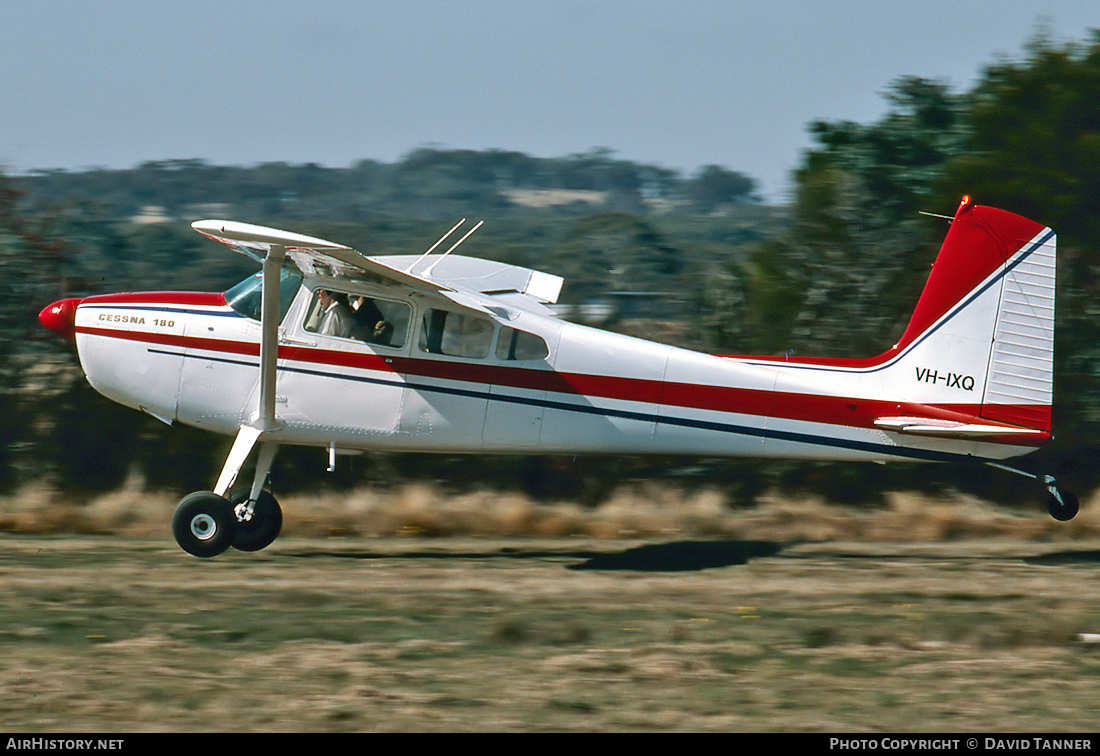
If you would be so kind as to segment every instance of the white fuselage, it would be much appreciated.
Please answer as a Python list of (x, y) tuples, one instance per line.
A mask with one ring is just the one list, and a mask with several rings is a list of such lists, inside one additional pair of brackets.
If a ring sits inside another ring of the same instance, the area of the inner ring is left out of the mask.
[[(278, 444), (334, 446), (338, 449), (510, 453), (603, 453), (782, 457), (848, 460), (1004, 458), (1030, 452), (1035, 447), (1005, 439), (988, 441), (903, 435), (874, 426), (876, 417), (905, 414), (906, 407), (888, 395), (887, 367), (840, 369), (757, 359), (714, 356), (591, 328), (505, 306), (481, 315), (486, 348), (475, 354), (448, 354), (434, 349), (426, 337), (430, 311), (439, 305), (389, 286), (348, 283), (349, 293), (381, 297), (409, 308), (405, 334), (388, 346), (317, 332), (308, 326), (318, 280), (306, 279), (290, 304), (280, 328), (275, 410)], [(81, 302), (74, 319), (80, 360), (92, 386), (109, 398), (163, 419), (231, 435), (252, 420), (258, 405), (260, 323), (232, 309), (221, 294), (152, 294), (94, 296)], [(536, 336), (546, 347), (532, 357), (508, 354), (502, 342), (513, 330)], [(934, 405), (943, 412), (968, 411), (974, 402), (959, 380), (953, 387), (944, 382), (944, 400)]]

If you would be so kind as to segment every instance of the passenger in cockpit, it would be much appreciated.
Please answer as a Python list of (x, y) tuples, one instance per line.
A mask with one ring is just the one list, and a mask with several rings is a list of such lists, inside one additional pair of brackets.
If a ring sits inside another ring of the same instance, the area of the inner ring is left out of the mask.
[(361, 296), (353, 300), (352, 304), (356, 325), (353, 333), (355, 337), (368, 342), (389, 345), (393, 332), (393, 326), (385, 320), (385, 317), (372, 298)]

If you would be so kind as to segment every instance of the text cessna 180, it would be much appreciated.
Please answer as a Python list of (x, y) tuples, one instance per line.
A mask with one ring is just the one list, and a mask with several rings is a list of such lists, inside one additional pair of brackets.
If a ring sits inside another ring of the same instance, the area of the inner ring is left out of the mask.
[[(63, 300), (46, 307), (39, 317), (47, 327), (74, 340), (89, 383), (104, 396), (170, 423), (183, 423), (236, 437), (213, 491), (191, 493), (180, 502), (173, 517), (174, 538), (189, 553), (209, 558), (231, 547), (251, 552), (271, 544), (282, 526), (281, 507), (264, 487), (279, 445), (327, 446), (331, 459), (341, 451), (384, 450), (484, 453), (600, 453), (779, 457), (830, 460), (980, 461), (1036, 479), (1050, 490), (1049, 512), (1060, 520), (1075, 516), (1079, 502), (1050, 477), (1006, 467), (1001, 461), (1033, 451), (1051, 439), (1056, 236), (1036, 222), (963, 198), (901, 341), (877, 357), (861, 359), (714, 356), (566, 322), (551, 310), (564, 281), (548, 273), (451, 254), (472, 230), (445, 252), (432, 254), (460, 223), (423, 255), (368, 257), (344, 245), (271, 228), (220, 220), (196, 221), (195, 230), (261, 262), (261, 272), (223, 293), (127, 293)], [(239, 473), (254, 451), (257, 457), (251, 485), (230, 494)]]

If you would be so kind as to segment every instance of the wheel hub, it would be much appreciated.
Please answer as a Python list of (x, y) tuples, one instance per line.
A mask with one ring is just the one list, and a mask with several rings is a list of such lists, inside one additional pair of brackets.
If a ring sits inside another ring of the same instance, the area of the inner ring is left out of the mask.
[(190, 522), (190, 533), (197, 539), (203, 541), (207, 541), (214, 537), (218, 530), (216, 520), (211, 516), (205, 513), (201, 513), (194, 516)]

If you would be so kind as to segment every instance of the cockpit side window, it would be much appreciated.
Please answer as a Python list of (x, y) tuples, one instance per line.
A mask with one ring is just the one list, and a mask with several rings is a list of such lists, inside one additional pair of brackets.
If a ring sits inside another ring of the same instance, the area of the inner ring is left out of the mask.
[(351, 294), (330, 289), (319, 288), (315, 291), (313, 299), (305, 318), (303, 329), (309, 332), (349, 339), (392, 348), (402, 348), (405, 344), (412, 312), (410, 305), (406, 303), (363, 295)]
[[(225, 292), (226, 303), (236, 312), (248, 318), (258, 321), (262, 320), (262, 275), (257, 273), (242, 281)], [(293, 270), (284, 268), (280, 273), (279, 316), (280, 324), (285, 317), (302, 283), (302, 276)]]

